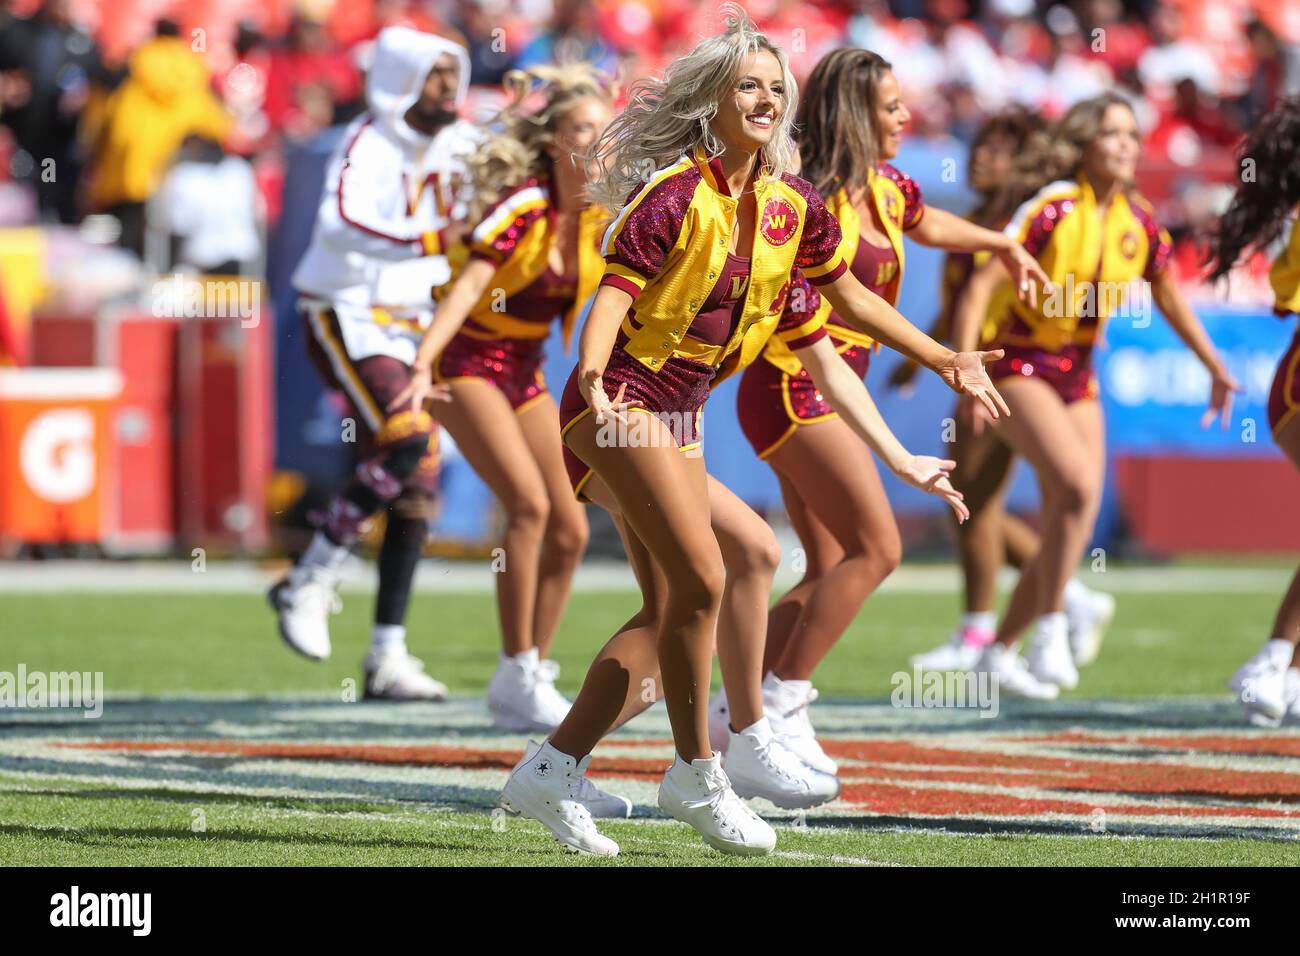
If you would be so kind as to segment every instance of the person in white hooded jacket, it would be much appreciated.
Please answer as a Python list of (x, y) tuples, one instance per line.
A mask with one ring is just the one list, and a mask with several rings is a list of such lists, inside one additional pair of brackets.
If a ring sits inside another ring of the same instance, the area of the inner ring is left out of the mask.
[(402, 699), (442, 699), (447, 688), (424, 672), (422, 663), (407, 652), (404, 624), (413, 577), (436, 501), (438, 466), (436, 424), (424, 408), (389, 415), (384, 409), (406, 384), (418, 344), (433, 315), (432, 289), (449, 281), (448, 246), (464, 213), (465, 156), (476, 148), (481, 136), (476, 126), (456, 115), (468, 91), (469, 63), (466, 49), (445, 39), (406, 28), (388, 28), (377, 37), (366, 89), (369, 110), (350, 125), (330, 162), (311, 243), (292, 279), (308, 331), (308, 349), (326, 382), (346, 395), (353, 409), (354, 439), (345, 420), (342, 439), (361, 441), (360, 461), (346, 487), (330, 501), (324, 520), (302, 557), (269, 594), (283, 640), (294, 650), (317, 661), (330, 656), (329, 615), (340, 610), (337, 587), (341, 567), (370, 519), (386, 510), (387, 525), (379, 557), (379, 580), (371, 648), (364, 664), (366, 696)]

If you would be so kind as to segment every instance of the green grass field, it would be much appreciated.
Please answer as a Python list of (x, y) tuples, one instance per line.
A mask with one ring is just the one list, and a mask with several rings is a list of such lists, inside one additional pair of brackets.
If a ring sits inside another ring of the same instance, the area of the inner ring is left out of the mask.
[[(344, 740), (361, 747), (461, 745), (472, 735), (487, 752), (518, 753), (523, 739), (490, 732), (476, 716), (463, 728), (439, 723), (437, 705), (343, 704), (340, 691), (358, 677), (368, 638), (369, 598), (345, 593), (345, 611), (335, 621), (333, 658), (316, 665), (282, 647), (260, 594), (20, 594), (0, 593), (0, 672), (24, 663), (29, 671), (103, 671), (108, 704), (100, 722), (52, 711), (1, 715), (0, 772), (0, 864), (217, 865), (375, 864), (380, 865), (738, 865), (703, 847), (688, 828), (656, 819), (638, 796), (635, 819), (602, 825), (623, 847), (618, 860), (599, 862), (562, 855), (538, 824), (490, 815), (504, 770), (470, 769), (451, 779), (442, 760), (395, 758), (396, 767), (345, 756), (300, 780), (285, 757), (192, 753), (159, 757), (127, 753), (98, 763), (51, 764), (46, 750), (93, 740)], [(870, 864), (939, 865), (1296, 865), (1300, 860), (1296, 831), (1207, 826), (1182, 832), (1128, 820), (1098, 832), (1053, 812), (975, 822), (960, 814), (947, 823), (865, 809), (800, 819), (778, 811), (779, 853), (757, 865)], [(1138, 717), (1106, 717), (1099, 729), (1137, 734), (1167, 706), (1193, 707), (1178, 729), (1193, 734), (1206, 713), (1210, 729), (1241, 730), (1224, 689), (1225, 677), (1257, 647), (1272, 618), (1276, 595), (1198, 590), (1181, 593), (1125, 593), (1101, 658), (1053, 711), (1009, 712), (997, 722), (967, 721), (967, 731), (1090, 728), (1094, 705), (1120, 709), (1140, 702)], [(879, 710), (909, 655), (942, 641), (957, 615), (956, 595), (884, 593), (874, 598), (818, 674), (822, 712), (834, 715), (837, 702), (874, 702)], [(497, 647), (492, 594), (421, 594), (412, 605), (410, 648), (473, 709), (496, 663)], [(563, 667), (560, 688), (572, 696), (596, 648), (637, 606), (631, 593), (576, 593), (553, 653)], [(1255, 795), (1254, 807), (1296, 807), (1287, 785)], [(180, 699), (178, 717), (141, 718), (153, 699)], [(1295, 730), (1266, 731), (1291, 746)], [(667, 728), (659, 716), (648, 732), (663, 739)], [(933, 722), (916, 725), (921, 736), (934, 732)]]

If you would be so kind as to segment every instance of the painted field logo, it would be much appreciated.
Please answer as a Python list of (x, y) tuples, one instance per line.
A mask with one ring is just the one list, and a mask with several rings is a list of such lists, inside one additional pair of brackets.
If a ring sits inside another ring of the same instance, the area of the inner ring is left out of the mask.
[(73, 885), (69, 893), (56, 893), (51, 898), (50, 925), (57, 927), (131, 927), (134, 936), (148, 936), (151, 931), (151, 893), (81, 893), (78, 886)]
[(978, 710), (980, 717), (990, 718), (999, 715), (998, 685), (992, 674), (971, 672), (964, 673), (914, 670), (913, 672), (897, 672), (891, 676), (891, 705), (896, 708), (968, 708)]
[(769, 244), (776, 246), (784, 245), (796, 233), (799, 223), (798, 213), (788, 201), (783, 199), (773, 199), (768, 201), (764, 207), (761, 219), (760, 231)]
[(103, 672), (29, 672), (25, 664), (19, 664), (17, 672), (0, 671), (0, 708), (63, 708), (82, 709), (84, 718), (93, 719), (103, 715)]

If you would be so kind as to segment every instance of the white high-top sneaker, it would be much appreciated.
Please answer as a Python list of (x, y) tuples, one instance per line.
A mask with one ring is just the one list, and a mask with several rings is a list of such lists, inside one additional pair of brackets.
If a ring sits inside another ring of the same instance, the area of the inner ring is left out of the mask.
[(1106, 631), (1114, 617), (1116, 606), (1115, 598), (1110, 594), (1089, 589), (1076, 579), (1071, 579), (1065, 593), (1065, 610), (1068, 620), (1068, 638), (1071, 652), (1076, 667), (1086, 666), (1094, 662), (1098, 656)]
[(588, 810), (578, 799), (584, 776), (591, 759), (590, 754), (579, 762), (555, 749), (548, 741), (535, 751), (532, 757), (519, 761), (507, 781), (500, 799), (500, 806), (506, 811), (538, 821), (548, 828), (557, 841), (569, 851), (611, 857), (618, 855), (618, 844), (599, 833)]
[(987, 646), (973, 669), (974, 673), (989, 673), (997, 682), (999, 693), (1012, 697), (1039, 700), (1051, 700), (1059, 697), (1059, 688), (1054, 684), (1041, 682), (1032, 674), (1018, 653), (1002, 644), (996, 642)]
[(714, 753), (708, 758), (700, 758), (687, 763), (678, 756), (665, 774), (658, 793), (658, 805), (666, 815), (693, 827), (711, 847), (725, 853), (741, 855), (765, 855), (771, 853), (776, 843), (776, 832), (743, 802), (732, 789), (727, 774), (722, 770), (720, 754)]
[(329, 615), (342, 611), (342, 603), (337, 593), (341, 571), (350, 554), (349, 547), (333, 543), (322, 531), (317, 531), (294, 567), (268, 593), (268, 601), (277, 614), (279, 633), (286, 644), (295, 651), (313, 660), (325, 660), (331, 655), (331, 645), (328, 624)]
[(770, 671), (763, 680), (762, 691), (764, 712), (777, 739), (807, 766), (824, 774), (835, 775), (839, 766), (824, 751), (818, 741), (807, 710), (819, 695), (809, 681), (783, 681)]
[(1292, 667), (1287, 669), (1284, 684), (1284, 691), (1288, 706), (1287, 717), (1291, 719), (1300, 719), (1300, 668)]
[[(624, 797), (602, 791), (584, 773), (580, 777), (576, 794), (576, 800), (585, 807), (593, 818), (625, 819), (631, 817), (632, 805), (630, 800)], [(539, 752), (542, 746), (533, 740), (529, 740), (522, 758), (512, 770), (512, 774), (534, 758)]]
[(817, 771), (803, 762), (773, 734), (766, 716), (740, 732), (731, 735), (725, 757), (727, 775), (736, 794), (744, 798), (761, 797), (784, 809), (808, 809), (835, 799), (840, 791), (839, 781), (834, 775)]
[(1275, 727), (1288, 710), (1286, 688), (1287, 680), (1286, 676), (1295, 648), (1284, 640), (1272, 639), (1234, 673), (1228, 686), (1236, 695), (1252, 722)]
[(559, 725), (567, 715), (573, 703), (559, 692), (555, 685), (560, 672), (560, 664), (550, 659), (538, 661), (537, 670), (538, 687), (537, 692), (543, 706), (548, 713), (548, 720), (553, 721), (555, 726)]
[(365, 676), (365, 697), (373, 699), (443, 701), (449, 696), (447, 686), (424, 672), (424, 663), (408, 653), (404, 647), (396, 646), (381, 650), (372, 648), (363, 665)]
[[(547, 680), (541, 669), (536, 648), (532, 648), (511, 658), (501, 654), (499, 665), (489, 684), (487, 698), (488, 706), (496, 726), (509, 731), (551, 733), (566, 715), (559, 712), (555, 702), (547, 693)], [(559, 696), (552, 686), (550, 690)]]
[(1038, 621), (1026, 655), (1029, 672), (1042, 683), (1053, 684), (1064, 690), (1074, 690), (1078, 684), (1078, 672), (1070, 648), (1068, 634), (1068, 625), (1064, 614), (1054, 613), (1042, 616)]
[(713, 750), (719, 752), (725, 752), (728, 743), (731, 735), (729, 708), (725, 688), (720, 688), (711, 698), (708, 704), (708, 729), (710, 745)]
[(328, 616), (342, 612), (342, 601), (337, 593), (338, 575), (328, 569), (313, 567), (294, 570), (268, 591), (268, 601), (277, 614), (279, 631), (283, 640), (291, 649), (313, 660), (327, 660), (331, 653)]

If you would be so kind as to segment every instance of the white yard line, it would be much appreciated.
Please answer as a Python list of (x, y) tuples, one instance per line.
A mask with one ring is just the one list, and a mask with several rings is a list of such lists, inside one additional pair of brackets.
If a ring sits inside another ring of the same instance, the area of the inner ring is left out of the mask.
[[(131, 593), (154, 592), (209, 594), (260, 593), (281, 576), (285, 563), (263, 565), (244, 561), (213, 561), (200, 573), (187, 561), (74, 561), (0, 562), (0, 593)], [(1089, 586), (1116, 593), (1207, 593), (1278, 594), (1284, 590), (1293, 572), (1284, 568), (1241, 568), (1115, 567), (1105, 572), (1085, 574)], [(495, 591), (495, 577), (488, 562), (434, 560), (423, 562), (417, 575), (416, 590), (425, 593), (471, 592), (484, 593)], [(880, 588), (887, 593), (956, 594), (961, 580), (955, 565), (911, 565), (898, 569)], [(629, 568), (624, 562), (592, 561), (580, 566), (575, 582), (576, 590), (589, 592), (632, 591), (636, 586)], [(355, 559), (344, 573), (344, 591), (368, 590), (374, 586), (374, 564)], [(775, 584), (778, 591), (793, 583), (798, 577), (784, 565)], [(1014, 573), (1006, 571), (999, 581), (1004, 590), (1014, 584)]]

